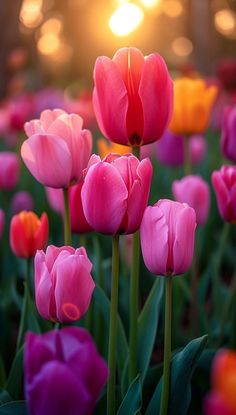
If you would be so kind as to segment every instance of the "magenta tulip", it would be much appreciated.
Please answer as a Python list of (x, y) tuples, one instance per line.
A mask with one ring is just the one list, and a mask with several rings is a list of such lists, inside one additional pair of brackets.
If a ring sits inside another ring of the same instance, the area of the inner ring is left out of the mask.
[(39, 120), (33, 120), (25, 124), (25, 132), (29, 138), (24, 141), (21, 150), (22, 157), (27, 167), (35, 178), (43, 185), (56, 188), (65, 188), (72, 184), (80, 181), (82, 177), (82, 170), (86, 167), (91, 154), (92, 144), (92, 138), (91, 133), (87, 130), (82, 130), (83, 121), (80, 116), (73, 114), (68, 114), (62, 110), (46, 110), (42, 112)]
[(225, 221), (232, 222), (236, 222), (236, 166), (222, 166), (220, 170), (212, 172), (212, 182), (215, 192), (219, 211), (222, 217)]
[(64, 322), (70, 322), (78, 320), (85, 314), (90, 304), (91, 298), (95, 285), (91, 275), (92, 264), (88, 258), (84, 248), (75, 249), (68, 246), (58, 248), (52, 245), (47, 248), (46, 253), (41, 250), (36, 253), (34, 265), (35, 267), (35, 282), (36, 304), (39, 312), (42, 317), (48, 320)]
[(80, 182), (80, 183), (76, 185), (71, 187), (69, 191), (70, 216), (71, 228), (72, 232), (81, 234), (89, 232), (91, 232), (93, 229), (89, 224), (86, 219), (84, 214), (81, 197), (81, 192), (83, 184), (83, 182)]
[(146, 57), (137, 49), (132, 47), (119, 49), (112, 59), (104, 56), (97, 58), (94, 70), (94, 78), (95, 86), (93, 96), (93, 101), (95, 113), (99, 127), (105, 137), (116, 143), (129, 146), (138, 146), (153, 142), (159, 139), (168, 125), (172, 116), (173, 102), (173, 83), (170, 77), (165, 63), (162, 57), (157, 54), (152, 54)]
[(14, 194), (11, 200), (11, 210), (13, 214), (16, 214), (22, 211), (32, 211), (34, 207), (34, 204), (33, 199), (30, 193), (26, 191), (19, 191)]
[(209, 211), (210, 199), (210, 192), (209, 188), (208, 183), (199, 176), (190, 175), (185, 177), (180, 180), (175, 180), (172, 185), (172, 192), (174, 196), (175, 200), (181, 203), (186, 203), (194, 209), (196, 214), (196, 221), (198, 225), (203, 225), (207, 220)]
[(108, 378), (108, 370), (105, 361), (101, 358), (89, 333), (84, 329), (77, 327), (67, 327), (60, 330), (56, 330), (40, 335), (28, 332), (26, 336), (24, 363), (25, 395), (29, 412), (32, 415), (91, 415), (101, 392)]
[(101, 233), (113, 235), (119, 233), (123, 233), (127, 234), (135, 232), (140, 226), (144, 210), (148, 201), (152, 175), (152, 166), (149, 159), (144, 159), (140, 161), (131, 154), (120, 156), (114, 154), (110, 154), (101, 161), (99, 157), (95, 157), (95, 164), (90, 166), (85, 177), (84, 183), (81, 194), (84, 213), (87, 221), (93, 229)]
[(5, 223), (5, 214), (3, 210), (3, 209), (0, 208), (0, 241), (3, 235)]
[(0, 189), (3, 190), (10, 190), (14, 188), (16, 186), (19, 179), (19, 172), (20, 168), (19, 159), (17, 155), (15, 153), (11, 152), (3, 151), (4, 152), (0, 152)]
[(224, 156), (228, 159), (234, 162), (236, 162), (236, 106), (229, 108), (225, 111), (223, 122), (223, 127), (221, 139), (221, 149)]
[(189, 268), (192, 261), (194, 246), (194, 240), (196, 224), (196, 215), (194, 210), (186, 204), (164, 199), (159, 201), (153, 206), (148, 206), (144, 213), (141, 225), (141, 244), (144, 261), (148, 270), (156, 275), (177, 275), (185, 273)]

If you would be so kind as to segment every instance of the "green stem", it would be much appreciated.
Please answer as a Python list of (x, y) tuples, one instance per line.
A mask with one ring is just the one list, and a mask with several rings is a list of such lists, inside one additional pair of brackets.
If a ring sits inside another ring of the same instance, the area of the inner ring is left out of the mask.
[(27, 257), (26, 262), (26, 272), (24, 284), (24, 295), (22, 307), (21, 315), (18, 334), (17, 341), (17, 345), (16, 347), (17, 351), (18, 351), (24, 342), (24, 335), (27, 328), (28, 309), (29, 303), (29, 298), (30, 294), (29, 293), (29, 288), (31, 284), (30, 275), (30, 271), (31, 259)]
[(213, 303), (214, 309), (216, 312), (216, 316), (220, 316), (221, 306), (221, 302), (219, 301), (220, 285), (220, 269), (225, 249), (226, 242), (228, 237), (230, 226), (229, 222), (224, 222), (224, 226), (221, 235), (217, 258), (216, 256), (215, 268), (213, 271), (213, 279), (212, 283), (213, 295)]
[(133, 236), (132, 247), (132, 265), (131, 269), (130, 290), (130, 325), (129, 348), (130, 353), (129, 358), (129, 381), (131, 382), (135, 377), (137, 373), (137, 348), (138, 326), (138, 322), (139, 288), (139, 276), (140, 254), (140, 235), (138, 230)]
[(114, 415), (116, 410), (116, 401), (115, 397), (116, 393), (115, 391), (116, 381), (116, 348), (117, 326), (118, 298), (118, 287), (119, 265), (119, 235), (114, 235), (112, 239), (112, 273), (111, 296), (111, 301), (110, 320), (109, 333), (108, 356), (108, 364), (110, 375), (108, 383), (107, 392), (107, 415)]
[(185, 175), (190, 175), (192, 173), (192, 169), (191, 156), (189, 142), (189, 138), (188, 136), (184, 136), (184, 171)]
[(132, 150), (133, 155), (137, 157), (139, 160), (140, 158), (140, 148), (138, 145), (137, 147), (133, 147)]
[(71, 227), (70, 222), (69, 203), (69, 188), (65, 188), (63, 189), (64, 203), (64, 244), (67, 245), (71, 245), (72, 240), (71, 239)]
[(170, 380), (170, 372), (171, 350), (171, 325), (172, 303), (172, 277), (167, 275), (165, 282), (165, 327), (164, 350), (164, 361), (163, 378), (162, 389), (161, 400), (160, 415), (167, 415), (168, 407), (169, 394)]

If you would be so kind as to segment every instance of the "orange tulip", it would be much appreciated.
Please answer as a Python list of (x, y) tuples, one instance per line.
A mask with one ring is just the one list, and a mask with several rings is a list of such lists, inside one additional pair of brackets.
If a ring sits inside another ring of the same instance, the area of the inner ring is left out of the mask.
[(111, 153), (115, 153), (121, 155), (128, 154), (126, 153), (132, 152), (132, 151), (131, 147), (129, 147), (114, 143), (110, 142), (108, 142), (108, 140), (101, 138), (97, 141), (98, 152), (102, 160), (104, 158), (109, 154)]
[(169, 128), (174, 134), (181, 135), (189, 135), (201, 133), (207, 128), (212, 107), (217, 95), (217, 88), (214, 86), (208, 86), (203, 79), (198, 79), (180, 78), (174, 81), (174, 110), (171, 122)]
[(10, 226), (10, 242), (11, 248), (15, 255), (22, 258), (28, 258), (33, 257), (38, 249), (44, 249), (46, 245), (48, 237), (48, 218), (45, 212), (42, 215), (40, 219), (34, 212), (30, 211), (23, 211), (18, 214), (13, 216)]

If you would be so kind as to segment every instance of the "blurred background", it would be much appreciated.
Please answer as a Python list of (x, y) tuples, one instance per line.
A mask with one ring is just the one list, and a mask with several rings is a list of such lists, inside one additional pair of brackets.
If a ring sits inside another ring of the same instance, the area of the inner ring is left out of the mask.
[(179, 70), (185, 73), (197, 71), (206, 75), (214, 75), (220, 58), (235, 58), (236, 34), (236, 0), (65, 0), (0, 0), (0, 98), (26, 90), (33, 90), (50, 85), (63, 88), (72, 87), (86, 88), (91, 85), (93, 68), (96, 57), (100, 55), (112, 56), (119, 47), (132, 45), (138, 47), (146, 54), (156, 50), (163, 55), (172, 71)]

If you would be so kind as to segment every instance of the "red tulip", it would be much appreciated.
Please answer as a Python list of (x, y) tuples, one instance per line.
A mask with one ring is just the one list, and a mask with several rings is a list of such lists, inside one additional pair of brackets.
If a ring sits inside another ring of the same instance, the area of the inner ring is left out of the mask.
[(38, 249), (44, 249), (46, 245), (48, 237), (48, 219), (46, 213), (42, 214), (41, 219), (33, 212), (22, 211), (22, 212), (12, 217), (10, 228), (10, 242), (11, 248), (15, 255), (22, 258), (28, 258), (33, 257)]
[(114, 154), (110, 154), (102, 161), (95, 155), (95, 164), (90, 166), (85, 177), (81, 194), (84, 213), (86, 219), (93, 229), (101, 233), (113, 235), (119, 233), (125, 233), (127, 234), (135, 232), (139, 227), (142, 219), (143, 213), (148, 201), (152, 175), (152, 166), (149, 159), (144, 159), (140, 162), (137, 158), (130, 154), (123, 156), (119, 156)]
[(118, 50), (112, 59), (104, 56), (100, 57), (96, 60), (94, 71), (94, 78), (95, 86), (93, 96), (93, 102), (96, 117), (100, 128), (105, 137), (119, 144), (131, 146), (138, 146), (153, 142), (159, 139), (168, 125), (172, 115), (173, 101), (173, 83), (170, 77), (165, 63), (162, 57), (157, 54), (152, 54), (146, 57), (136, 48), (123, 48)]

